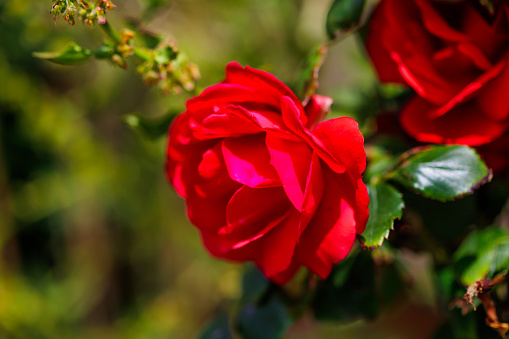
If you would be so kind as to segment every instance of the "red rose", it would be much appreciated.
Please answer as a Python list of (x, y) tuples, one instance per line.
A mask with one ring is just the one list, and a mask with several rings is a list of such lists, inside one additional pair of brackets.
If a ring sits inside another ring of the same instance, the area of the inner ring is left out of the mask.
[(477, 149), (483, 158), (487, 165), (493, 172), (496, 175), (509, 175), (509, 133), (492, 142), (481, 146)]
[(325, 279), (334, 264), (343, 259), (351, 249), (357, 234), (363, 232), (368, 216), (368, 195), (361, 178), (366, 162), (362, 136), (355, 121), (349, 118), (338, 118), (319, 123), (319, 119), (328, 111), (332, 99), (320, 96), (313, 96), (305, 108), (288, 87), (270, 74), (231, 62), (226, 69), (226, 78), (222, 83), (209, 87), (200, 95), (187, 102), (186, 111), (175, 120), (171, 127), (167, 155), (167, 175), (177, 192), (186, 200), (189, 219), (200, 230), (205, 246), (213, 256), (235, 261), (254, 261), (267, 277), (278, 283), (286, 283), (302, 265)]
[(403, 108), (400, 118), (401, 123), (406, 132), (420, 141), (438, 143), (455, 143), (477, 146), (491, 141), (503, 135), (509, 125), (509, 6), (500, 2), (492, 16), (480, 5), (476, 7), (474, 1), (388, 0), (382, 0), (373, 14), (367, 39), (367, 49), (381, 81), (408, 84), (418, 93)]

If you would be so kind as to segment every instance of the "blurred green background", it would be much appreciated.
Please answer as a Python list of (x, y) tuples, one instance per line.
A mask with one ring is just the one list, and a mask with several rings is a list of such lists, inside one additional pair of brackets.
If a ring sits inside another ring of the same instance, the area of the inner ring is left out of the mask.
[[(80, 66), (58, 66), (32, 57), (32, 52), (59, 50), (70, 40), (88, 48), (97, 48), (105, 37), (100, 27), (70, 26), (61, 18), (55, 22), (49, 13), (52, 4), (51, 0), (0, 0), (0, 338), (193, 338), (219, 309), (228, 309), (240, 295), (239, 283), (243, 266), (212, 259), (202, 247), (198, 233), (186, 220), (184, 203), (167, 184), (164, 173), (165, 137), (153, 140), (129, 128), (123, 119), (128, 113), (154, 119), (172, 110), (182, 110), (189, 95), (165, 96), (143, 84), (136, 72), (136, 60), (131, 60), (128, 70), (124, 71), (104, 61), (93, 60)], [(202, 78), (197, 84), (202, 88), (222, 80), (226, 63), (233, 60), (269, 71), (291, 86), (295, 83), (306, 55), (318, 44), (325, 41), (324, 21), (331, 1), (327, 0), (117, 0), (115, 10), (107, 14), (109, 21), (120, 30), (126, 18), (142, 19), (142, 26), (175, 40), (177, 44), (201, 70)], [(380, 319), (372, 323), (356, 322), (345, 327), (331, 324), (318, 325), (307, 316), (288, 333), (289, 338), (365, 337), (376, 338), (425, 338), (434, 327), (433, 302), (398, 303)], [(374, 77), (355, 39), (351, 37), (331, 47), (320, 77), (320, 93), (348, 103), (354, 93), (373, 85)], [(427, 297), (428, 287), (417, 287), (415, 294)], [(418, 331), (413, 326), (424, 319), (430, 323)], [(418, 265), (430, 265), (424, 260), (416, 258)]]

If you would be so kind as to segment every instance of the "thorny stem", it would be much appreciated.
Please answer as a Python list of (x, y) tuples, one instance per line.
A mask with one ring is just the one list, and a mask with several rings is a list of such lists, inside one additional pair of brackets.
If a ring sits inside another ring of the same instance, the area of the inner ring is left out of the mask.
[(480, 300), (485, 310), (487, 316), (486, 319), (486, 324), (496, 330), (502, 338), (506, 338), (506, 334), (509, 330), (509, 324), (500, 322), (497, 314), (495, 306), (490, 293), (493, 288), (507, 279), (508, 274), (504, 273), (499, 275), (492, 279), (487, 278), (478, 281), (468, 287), (467, 292), (464, 297), (464, 300), (471, 305), (473, 304), (473, 298), (476, 297)]

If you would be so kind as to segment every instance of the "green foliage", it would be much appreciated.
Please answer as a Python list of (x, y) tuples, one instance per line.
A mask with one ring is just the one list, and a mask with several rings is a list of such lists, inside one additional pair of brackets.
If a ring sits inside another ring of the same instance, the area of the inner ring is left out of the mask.
[(466, 146), (430, 146), (428, 147), (415, 149), (405, 155), (400, 161), (400, 163), (396, 168), (389, 176), (393, 180), (412, 190), (413, 190), (426, 197), (442, 201), (449, 201), (454, 199), (471, 193), (480, 186), (491, 180), (491, 174), (487, 167), (474, 150)]
[(103, 24), (105, 21), (105, 13), (116, 6), (108, 0), (98, 0), (94, 1), (82, 0), (54, 0), (53, 5), (50, 12), (53, 16), (55, 21), (60, 14), (69, 24), (74, 25), (76, 18), (86, 25)]
[(460, 308), (455, 308), (448, 313), (450, 317), (449, 321), (441, 326), (438, 330), (433, 337), (433, 339), (475, 339), (479, 338), (477, 334), (477, 328), (474, 314), (471, 313), (467, 314), (462, 314)]
[(33, 55), (35, 57), (48, 60), (57, 64), (66, 65), (75, 65), (83, 63), (89, 60), (92, 55), (92, 51), (85, 49), (73, 42), (69, 42), (62, 50), (55, 52), (34, 52)]
[[(85, 62), (93, 55), (98, 59), (108, 60), (122, 69), (128, 69), (127, 57), (134, 56), (143, 61), (137, 68), (144, 82), (152, 86), (157, 85), (164, 94), (180, 94), (184, 91), (193, 91), (195, 87), (195, 81), (199, 79), (200, 75), (198, 68), (195, 64), (190, 63), (185, 54), (179, 52), (174, 42), (165, 42), (161, 37), (145, 30), (141, 30), (139, 39), (144, 46), (135, 45), (136, 31), (126, 28), (119, 32), (112, 27), (105, 17), (106, 12), (116, 7), (108, 0), (98, 0), (95, 4), (84, 0), (55, 0), (51, 12), (56, 20), (59, 14), (63, 14), (65, 20), (74, 25), (76, 15), (84, 24), (92, 26), (98, 24), (110, 40), (105, 41), (102, 46), (95, 50), (86, 49), (74, 43), (70, 43), (62, 50), (58, 52), (35, 52), (33, 56), (51, 61), (58, 64), (69, 65), (75, 65)], [(128, 24), (133, 29), (138, 30), (138, 25), (131, 20)], [(154, 3), (150, 5), (160, 6), (160, 3)]]
[[(186, 96), (163, 97), (145, 87), (137, 78), (137, 70), (145, 82), (176, 94), (181, 90), (196, 93), (197, 70), (173, 42), (143, 28), (154, 27), (165, 36), (173, 35), (192, 60), (201, 66), (204, 87), (222, 80), (225, 63), (232, 60), (271, 71), (296, 91), (304, 101), (318, 90), (318, 73), (327, 56), (321, 33), (303, 32), (306, 23), (323, 21), (323, 14), (310, 9), (313, 1), (258, 0), (180, 1), (176, 7), (165, 0), (123, 0), (110, 20), (120, 27), (118, 17), (131, 16), (126, 30), (116, 31), (102, 15), (93, 17), (95, 28), (67, 25), (48, 16), (49, 1), (0, 1), (0, 78), (5, 85), (0, 92), (0, 291), (0, 338), (187, 338), (197, 336), (201, 339), (282, 338), (292, 325), (300, 338), (415, 338), (426, 331), (436, 332), (435, 338), (489, 338), (498, 334), (484, 324), (486, 316), (477, 300), (478, 311), (461, 314), (462, 308), (450, 308), (460, 302), (467, 285), (479, 279), (506, 273), (509, 262), (509, 237), (503, 228), (509, 218), (504, 210), (509, 190), (509, 182), (503, 176), (483, 187), (491, 175), (474, 150), (458, 146), (433, 146), (415, 149), (398, 160), (399, 156), (416, 144), (397, 135), (379, 135), (373, 125), (381, 112), (397, 113), (411, 93), (408, 89), (376, 85), (366, 62), (350, 56), (348, 47), (330, 50), (331, 73), (322, 75), (320, 92), (335, 98), (336, 113), (356, 117), (365, 133), (368, 168), (364, 177), (369, 186), (371, 216), (362, 238), (365, 247), (382, 246), (368, 252), (356, 246), (323, 282), (315, 276), (299, 276), (285, 287), (276, 287), (251, 265), (242, 276), (237, 265), (211, 260), (186, 218), (182, 202), (166, 183), (163, 168), (167, 129), (175, 115), (184, 110)], [(360, 24), (364, 1), (335, 1), (329, 11), (327, 29), (330, 37), (355, 30)], [(90, 62), (78, 67), (61, 67), (32, 58), (33, 51), (53, 50), (73, 40), (60, 52), (33, 54), (54, 63), (74, 65), (99, 58), (129, 69), (122, 73), (103, 62)], [(52, 12), (70, 21), (82, 21), (77, 7), (61, 7), (77, 1), (59, 2)], [(503, 287), (493, 291), (497, 308), (507, 302)], [(438, 317), (427, 329), (426, 314)], [(307, 316), (336, 324), (323, 326)], [(338, 92), (337, 87), (349, 88), (347, 97)], [(429, 314), (414, 305), (427, 304)], [(297, 66), (308, 60), (302, 72)], [(106, 40), (95, 34), (104, 31)], [(210, 318), (203, 331), (197, 330)], [(501, 320), (507, 309), (501, 308)]]
[(509, 263), (509, 235), (506, 231), (496, 227), (490, 227), (485, 229), (473, 231), (462, 243), (458, 250), (454, 253), (455, 265), (459, 273), (461, 281), (466, 287), (486, 277), (491, 277), (502, 270), (507, 270)]
[(284, 301), (281, 291), (269, 282), (258, 269), (251, 265), (248, 265), (244, 273), (242, 279), (242, 295), (240, 299), (240, 308), (235, 317), (235, 327), (242, 336), (242, 338), (249, 339), (278, 339), (282, 337), (293, 322), (288, 306)]
[(304, 105), (308, 101), (311, 96), (315, 93), (318, 88), (318, 73), (326, 57), (327, 53), (327, 45), (319, 45), (310, 53), (305, 62), (303, 69), (299, 75), (297, 90), (297, 94), (303, 103)]
[(229, 317), (225, 314), (220, 314), (209, 323), (199, 335), (196, 339), (232, 339), (234, 338), (231, 332), (229, 321)]
[(254, 303), (258, 302), (264, 293), (267, 289), (269, 287), (270, 283), (260, 271), (253, 266), (249, 265), (244, 272), (242, 279), (242, 290), (241, 303)]
[(335, 0), (331, 6), (327, 15), (326, 24), (326, 31), (330, 39), (334, 39), (339, 33), (347, 33), (359, 26), (364, 7), (366, 0)]
[(368, 248), (373, 248), (377, 246), (381, 246), (383, 242), (389, 235), (390, 230), (393, 228), (394, 219), (400, 219), (402, 215), (404, 204), (401, 194), (395, 188), (388, 184), (381, 183), (376, 185), (368, 185), (369, 200), (369, 212), (370, 214), (366, 229), (362, 234), (362, 245)]
[(156, 140), (162, 137), (167, 135), (170, 124), (179, 112), (169, 112), (161, 117), (149, 119), (140, 115), (132, 114), (125, 116), (124, 120), (129, 127), (135, 131), (140, 133), (144, 136), (152, 140)]
[(375, 317), (378, 307), (375, 291), (375, 265), (369, 253), (363, 251), (359, 251), (351, 255), (335, 266), (329, 277), (317, 288), (315, 296), (312, 303), (312, 307), (314, 315), (318, 320), (327, 321), (339, 321), (344, 322), (362, 318), (366, 318), (370, 319)]
[(291, 317), (286, 307), (278, 297), (274, 296), (267, 301), (257, 304), (248, 304), (242, 307), (237, 317), (237, 322), (238, 330), (244, 339), (277, 339), (282, 338), (286, 331), (292, 323)]

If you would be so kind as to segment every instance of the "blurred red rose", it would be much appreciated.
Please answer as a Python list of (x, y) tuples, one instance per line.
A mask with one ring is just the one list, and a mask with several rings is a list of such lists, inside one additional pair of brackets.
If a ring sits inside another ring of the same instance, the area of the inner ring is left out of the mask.
[(492, 142), (481, 146), (477, 150), (482, 156), (489, 168), (491, 168), (495, 175), (509, 175), (509, 133)]
[(331, 104), (331, 98), (313, 96), (304, 108), (291, 90), (269, 73), (242, 66), (235, 62), (227, 65), (225, 81), (208, 88), (200, 95), (187, 102), (186, 111), (175, 120), (170, 129), (170, 137), (167, 152), (167, 175), (176, 190), (187, 201), (187, 213), (192, 223), (200, 230), (205, 247), (213, 256), (235, 261), (253, 261), (269, 279), (281, 284), (289, 280), (302, 265), (325, 279), (334, 264), (343, 259), (351, 249), (357, 234), (363, 232), (368, 216), (368, 194), (361, 178), (366, 162), (362, 136), (355, 121), (347, 117), (319, 122)]
[(455, 143), (477, 146), (487, 143), (503, 135), (509, 126), (509, 10), (507, 2), (496, 3), (494, 14), (490, 14), (485, 8), (473, 1), (391, 0), (381, 0), (373, 14), (367, 38), (367, 50), (381, 81), (406, 84), (412, 87), (417, 93), (402, 110), (400, 121), (406, 132), (420, 141), (438, 143)]

